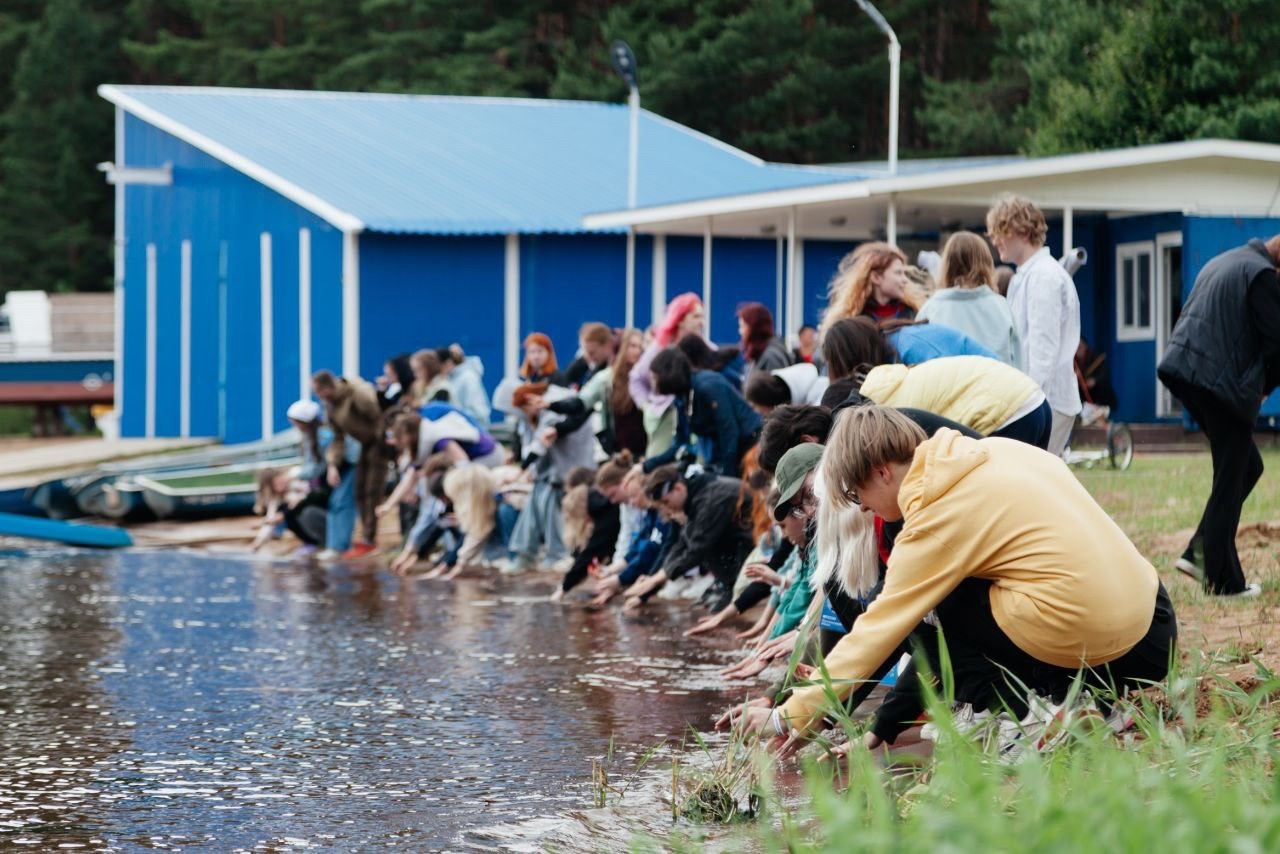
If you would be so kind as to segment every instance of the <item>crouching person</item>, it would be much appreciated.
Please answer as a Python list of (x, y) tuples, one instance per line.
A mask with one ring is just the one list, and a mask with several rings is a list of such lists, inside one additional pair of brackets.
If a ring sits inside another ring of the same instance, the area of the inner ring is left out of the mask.
[[(977, 441), (943, 428), (931, 439), (909, 418), (884, 406), (850, 408), (839, 416), (828, 440), (828, 463), (823, 470), (827, 496), (838, 505), (856, 505), (889, 521), (904, 521), (889, 559), (883, 590), (824, 661), (835, 695), (842, 700), (875, 670), (931, 610), (936, 612), (952, 662), (957, 703), (970, 703), (975, 711), (1008, 712), (1015, 721), (1028, 714), (1028, 689), (1039, 713), (1063, 701), (1077, 678), (1107, 696), (1165, 678), (1176, 641), (1176, 622), (1170, 601), (1152, 566), (1057, 457), (1021, 442), (994, 438)], [(745, 709), (736, 714), (744, 727), (765, 733), (806, 736), (820, 728), (829, 703), (822, 683), (795, 690), (789, 701), (774, 710)], [(882, 743), (874, 730), (862, 742), (872, 748)]]
[(682, 474), (680, 466), (669, 464), (656, 469), (648, 475), (645, 486), (647, 498), (670, 519), (680, 520), (680, 532), (658, 571), (636, 582), (629, 591), (628, 607), (635, 609), (668, 581), (679, 578), (696, 569), (715, 578), (715, 595), (711, 610), (719, 611), (729, 603), (739, 570), (753, 547), (751, 526), (752, 500), (750, 492), (743, 489), (740, 480), (694, 469)]

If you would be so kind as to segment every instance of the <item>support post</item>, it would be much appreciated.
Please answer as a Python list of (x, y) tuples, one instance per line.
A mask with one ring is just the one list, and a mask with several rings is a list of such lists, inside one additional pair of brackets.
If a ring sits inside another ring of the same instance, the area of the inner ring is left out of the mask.
[(705, 333), (710, 339), (710, 329), (712, 306), (711, 300), (712, 296), (712, 263), (713, 235), (712, 230), (713, 222), (712, 217), (707, 217), (704, 224), (703, 245), (703, 266), (702, 299), (704, 308), (705, 324)]
[(342, 280), (343, 290), (342, 338), (343, 342), (342, 370), (345, 375), (358, 376), (360, 369), (360, 298), (358, 233), (354, 231), (346, 231), (343, 236)]
[(519, 365), (520, 341), (520, 251), (518, 234), (507, 234), (505, 245), (504, 286), (504, 377), (516, 377)]
[(1063, 244), (1060, 255), (1064, 255), (1074, 248), (1074, 211), (1072, 206), (1067, 206), (1063, 208)]

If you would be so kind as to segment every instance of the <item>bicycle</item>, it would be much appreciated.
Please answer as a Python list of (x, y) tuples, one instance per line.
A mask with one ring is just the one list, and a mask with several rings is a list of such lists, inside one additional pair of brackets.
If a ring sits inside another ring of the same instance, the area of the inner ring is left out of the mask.
[(1062, 458), (1068, 465), (1092, 468), (1102, 461), (1107, 461), (1112, 469), (1125, 470), (1131, 465), (1134, 453), (1134, 443), (1131, 429), (1127, 423), (1109, 421), (1107, 417), (1108, 413), (1104, 412), (1101, 417), (1091, 422), (1090, 426), (1101, 423), (1106, 424), (1106, 440), (1104, 449), (1083, 451), (1074, 450), (1069, 446), (1063, 451)]

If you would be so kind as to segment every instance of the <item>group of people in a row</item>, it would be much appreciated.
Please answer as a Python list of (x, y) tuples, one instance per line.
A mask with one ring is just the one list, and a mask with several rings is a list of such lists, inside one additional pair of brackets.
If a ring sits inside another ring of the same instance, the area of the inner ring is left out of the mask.
[[(1165, 676), (1176, 635), (1174, 611), (1152, 565), (1079, 484), (1059, 457), (1082, 402), (1076, 367), (1080, 311), (1071, 277), (1048, 253), (1044, 216), (1024, 198), (1004, 197), (988, 213), (987, 228), (1001, 260), (1018, 265), (1005, 298), (995, 291), (995, 261), (985, 239), (963, 231), (947, 240), (932, 293), (894, 245), (863, 243), (841, 262), (815, 342), (788, 349), (760, 303), (738, 307), (739, 342), (726, 348), (709, 342), (704, 306), (694, 293), (676, 297), (649, 331), (583, 324), (574, 361), (562, 369), (547, 335), (528, 335), (519, 374), (498, 384), (491, 406), (515, 425), (510, 449), (493, 438), (488, 416), (457, 379), (468, 362), (450, 348), (391, 360), (377, 386), (320, 371), (312, 383), (319, 402), (298, 401), (288, 415), (303, 434), (303, 469), (269, 476), (263, 493), (272, 520), (307, 542), (340, 551), (357, 515), (364, 539), (347, 556), (371, 552), (381, 516), (398, 515), (404, 542), (391, 567), (405, 573), (425, 558), (427, 577), (453, 576), (470, 566), (514, 573), (541, 566), (561, 573), (556, 600), (588, 581), (597, 607), (620, 595), (633, 611), (656, 596), (692, 599), (708, 610), (687, 633), (713, 632), (756, 609), (750, 654), (725, 674), (747, 679), (798, 654), (802, 664), (723, 721), (781, 736), (807, 735), (827, 720), (829, 691), (852, 708), (890, 672), (898, 674), (865, 743), (892, 742), (921, 715), (920, 676), (939, 673), (939, 633), (945, 631), (957, 699), (975, 724), (1060, 719), (1068, 688), (1080, 672), (1101, 699)], [(1116, 728), (1125, 726), (1120, 705), (1100, 710)], [(1002, 728), (1014, 750), (1025, 726)]]

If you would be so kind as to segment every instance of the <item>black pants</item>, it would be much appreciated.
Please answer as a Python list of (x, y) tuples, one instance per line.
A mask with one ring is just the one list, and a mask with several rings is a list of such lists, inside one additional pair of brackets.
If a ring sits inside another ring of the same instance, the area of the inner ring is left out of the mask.
[(302, 542), (309, 545), (322, 545), (325, 540), (327, 524), (327, 508), (330, 491), (327, 487), (311, 491), (295, 507), (285, 509), (283, 513), (286, 527)]
[[(1025, 694), (1028, 689), (1043, 697), (1063, 700), (1079, 671), (1043, 662), (1020, 648), (999, 626), (990, 607), (990, 581), (968, 578), (936, 607), (954, 676), (956, 702), (971, 703), (976, 711), (1005, 707), (1019, 719), (1026, 714)], [(1104, 693), (1120, 694), (1166, 677), (1177, 635), (1176, 618), (1166, 590), (1159, 584), (1151, 624), (1146, 634), (1130, 651), (1109, 663), (1083, 671), (1085, 684)], [(935, 674), (939, 672), (936, 660), (930, 664)]]
[(1046, 400), (1040, 406), (1026, 415), (992, 433), (991, 437), (999, 437), (1012, 439), (1032, 445), (1043, 450), (1047, 449), (1050, 440), (1052, 425), (1052, 410)]
[[(1239, 593), (1247, 587), (1236, 546), (1236, 539), (1242, 505), (1263, 473), (1263, 461), (1253, 438), (1251, 425), (1233, 415), (1219, 398), (1204, 389), (1162, 377), (1164, 382), (1202, 428), (1210, 444), (1213, 467), (1212, 486), (1200, 522), (1183, 556), (1204, 568), (1208, 592), (1219, 594)], [(1197, 558), (1197, 551), (1203, 558), (1202, 564)]]

